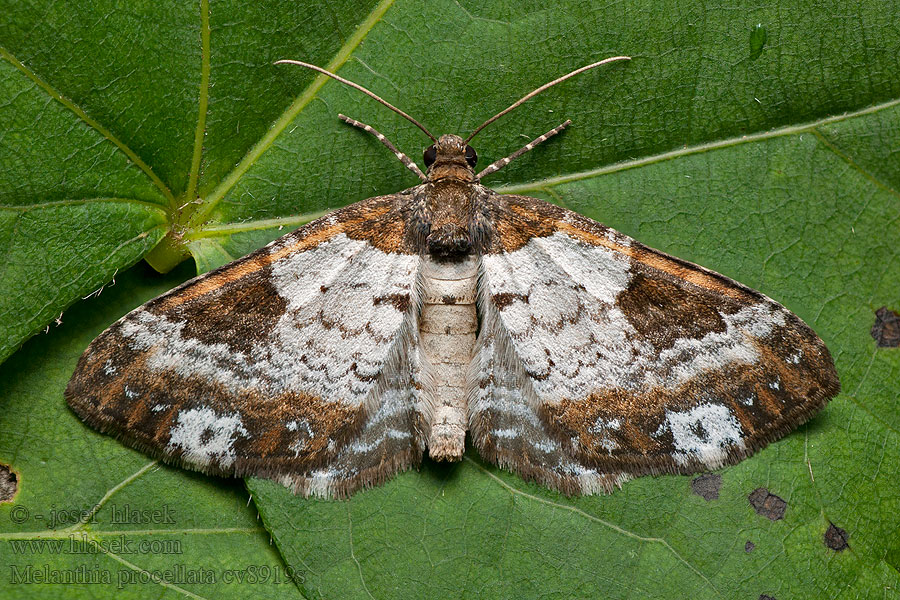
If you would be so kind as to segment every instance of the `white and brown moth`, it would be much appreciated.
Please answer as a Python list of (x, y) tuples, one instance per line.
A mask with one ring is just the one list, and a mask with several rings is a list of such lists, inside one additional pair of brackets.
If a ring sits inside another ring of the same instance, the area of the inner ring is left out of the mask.
[(66, 390), (67, 403), (89, 424), (163, 460), (208, 473), (271, 478), (302, 494), (341, 498), (419, 464), (426, 449), (433, 460), (461, 460), (467, 433), (483, 458), (566, 494), (606, 493), (628, 478), (648, 474), (697, 472), (735, 463), (805, 422), (840, 390), (830, 351), (809, 327), (779, 303), (724, 276), (653, 249), (583, 216), (533, 198), (495, 193), (479, 181), (564, 128), (568, 121), (476, 175), (476, 152), (467, 144), (482, 128), (541, 91), (582, 71), (626, 57), (615, 57), (585, 67), (542, 86), (480, 126), (465, 140), (455, 135), (432, 136), (421, 124), (362, 87), (311, 65), (300, 63), (363, 91), (418, 125), (435, 142), (424, 152), (425, 173), (373, 128), (342, 116), (345, 121), (373, 133), (423, 182), (396, 194), (365, 199), (308, 224), (241, 259), (192, 280), (134, 310), (107, 329), (86, 349)]

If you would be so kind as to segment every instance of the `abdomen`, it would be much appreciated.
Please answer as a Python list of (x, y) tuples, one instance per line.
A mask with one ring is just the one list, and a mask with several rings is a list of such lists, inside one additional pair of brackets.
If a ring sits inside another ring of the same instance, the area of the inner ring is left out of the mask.
[(478, 260), (473, 255), (460, 262), (440, 262), (427, 257), (423, 266), (423, 307), (419, 326), (422, 350), (432, 366), (435, 377), (435, 399), (428, 444), (430, 457), (435, 460), (460, 460), (464, 451), (465, 434), (467, 426), (466, 380), (474, 349), (477, 331), (477, 320), (475, 302)]

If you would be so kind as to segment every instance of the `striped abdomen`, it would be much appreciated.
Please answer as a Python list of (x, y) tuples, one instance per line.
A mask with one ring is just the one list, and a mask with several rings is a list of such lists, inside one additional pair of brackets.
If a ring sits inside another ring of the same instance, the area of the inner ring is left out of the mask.
[(477, 273), (477, 258), (470, 257), (461, 262), (438, 262), (428, 257), (425, 262), (423, 272), (423, 305), (420, 323), (420, 336), (423, 352), (432, 366), (435, 377), (435, 400), (428, 444), (430, 457), (435, 460), (461, 460), (464, 451), (467, 416), (466, 380), (476, 340), (477, 324), (475, 301)]

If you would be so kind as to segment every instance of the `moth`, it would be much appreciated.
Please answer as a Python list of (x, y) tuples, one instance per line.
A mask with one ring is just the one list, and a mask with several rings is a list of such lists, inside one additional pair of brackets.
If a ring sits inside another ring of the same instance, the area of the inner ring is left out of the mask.
[(629, 57), (614, 57), (585, 66), (536, 89), (474, 130), (466, 140), (456, 135), (434, 136), (413, 118), (364, 88), (314, 65), (290, 60), (362, 91), (416, 124), (434, 142), (424, 152), (425, 172), (372, 127), (339, 114), (344, 121), (371, 133), (422, 181), (398, 193), (366, 199), (333, 212), (232, 263), (191, 280), (129, 313), (102, 333), (84, 352), (64, 394), (69, 405), (86, 423), (162, 460), (206, 473), (271, 478), (306, 496), (345, 497), (421, 462), (426, 451), (433, 461), (459, 461), (468, 435), (482, 458), (567, 495), (609, 492), (629, 478), (649, 474), (699, 472), (737, 462), (804, 423), (840, 391), (839, 379), (826, 345), (803, 321), (777, 302), (722, 275), (648, 247), (619, 232), (566, 209), (529, 197), (499, 194), (482, 185), (480, 180), (567, 127), (569, 120), (476, 174), (477, 154), (468, 142), (483, 128), (542, 91), (584, 71)]

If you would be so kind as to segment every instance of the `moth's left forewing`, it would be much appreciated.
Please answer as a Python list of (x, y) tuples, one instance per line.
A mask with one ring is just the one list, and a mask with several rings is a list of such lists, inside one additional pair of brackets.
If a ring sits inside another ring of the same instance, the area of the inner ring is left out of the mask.
[[(736, 462), (803, 423), (839, 391), (839, 382), (827, 347), (805, 323), (777, 302), (726, 277), (652, 249), (578, 214), (531, 198), (496, 195), (488, 202), (495, 235), (482, 263), (481, 313), (484, 326), (473, 370), (472, 431), (476, 445), (489, 456), (525, 474), (534, 469), (530, 462), (541, 454), (529, 437), (554, 456), (540, 479), (553, 485), (554, 478), (570, 483), (553, 486), (568, 492), (577, 482), (583, 493), (608, 488), (608, 474), (622, 473), (693, 472)], [(514, 429), (515, 413), (543, 432), (546, 438)], [(506, 388), (525, 390), (517, 397)]]
[(361, 486), (377, 484), (399, 470), (418, 463), (424, 449), (417, 396), (422, 388), (417, 360), (418, 255), (410, 251), (404, 214), (410, 205), (403, 193), (361, 201), (316, 221), (235, 262), (190, 281), (124, 316), (98, 337), (83, 354), (65, 392), (68, 403), (87, 423), (155, 456), (186, 467), (217, 474), (250, 475), (276, 479), (307, 495), (344, 496)]

